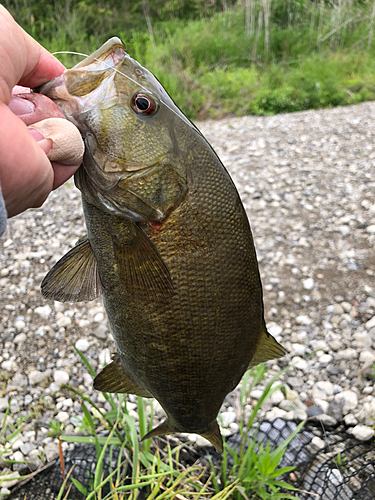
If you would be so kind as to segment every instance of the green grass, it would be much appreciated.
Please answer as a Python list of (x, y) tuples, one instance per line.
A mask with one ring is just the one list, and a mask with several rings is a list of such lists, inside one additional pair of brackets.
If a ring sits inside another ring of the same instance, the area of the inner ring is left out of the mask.
[[(47, 10), (37, 9), (26, 1), (13, 10), (17, 20), (35, 37), (51, 51), (68, 50), (90, 54), (112, 35), (120, 36), (126, 44), (129, 54), (153, 72), (160, 80), (177, 104), (191, 118), (201, 118), (251, 114), (263, 115), (353, 104), (375, 98), (375, 44), (373, 37), (374, 14), (373, 3), (359, 0), (287, 0), (272, 0), (268, 14), (266, 8), (267, 2), (259, 0), (248, 0), (246, 9), (243, 2), (226, 2), (227, 9), (223, 8), (224, 3), (182, 0), (163, 3), (149, 0), (151, 11), (152, 37), (142, 16), (141, 3), (137, 3), (131, 11), (115, 0), (102, 5), (99, 0), (71, 1), (71, 9), (66, 9), (45, 0)], [(58, 57), (69, 67), (78, 62), (77, 57), (63, 55)]]
[[(249, 401), (251, 391), (265, 380), (266, 366), (262, 364), (245, 374), (242, 384), (240, 398), (241, 417), (239, 422), (241, 441), (239, 449), (232, 449), (225, 441), (223, 457), (218, 471), (211, 460), (211, 470), (207, 471), (204, 467), (198, 465), (186, 466), (180, 459), (182, 444), (172, 447), (168, 442), (163, 449), (158, 448), (154, 440), (139, 441), (139, 435), (143, 435), (154, 426), (152, 410), (148, 415), (146, 408), (154, 406), (141, 397), (137, 397), (138, 415), (138, 422), (128, 413), (126, 396), (103, 393), (105, 399), (110, 403), (111, 409), (108, 411), (98, 407), (93, 401), (82, 393), (66, 386), (66, 388), (82, 398), (82, 411), (80, 435), (60, 436), (61, 440), (74, 443), (95, 444), (97, 459), (94, 478), (88, 489), (74, 478), (74, 473), (62, 484), (59, 499), (69, 498), (69, 488), (72, 482), (78, 490), (82, 492), (87, 500), (112, 500), (123, 499), (136, 500), (142, 489), (148, 488), (147, 500), (208, 498), (219, 500), (229, 498), (236, 500), (247, 498), (267, 500), (288, 499), (299, 498), (287, 492), (296, 488), (279, 479), (281, 475), (291, 471), (294, 467), (278, 468), (289, 442), (301, 429), (302, 423), (291, 436), (275, 449), (258, 441), (256, 422), (258, 412), (264, 402), (276, 391), (284, 387), (276, 383), (284, 372), (280, 372), (267, 383), (263, 392), (249, 416), (245, 419), (245, 407)], [(121, 451), (116, 468), (110, 471), (107, 476), (103, 476), (103, 461), (105, 452), (117, 447)], [(75, 349), (92, 375), (96, 376), (94, 371), (83, 354)], [(109, 435), (105, 437), (98, 434), (105, 429)], [(60, 435), (60, 428), (55, 429), (56, 425), (52, 423), (55, 433)], [(102, 491), (105, 486), (110, 488), (109, 494)], [(230, 458), (234, 464), (229, 467)], [(252, 435), (248, 432), (252, 429)]]

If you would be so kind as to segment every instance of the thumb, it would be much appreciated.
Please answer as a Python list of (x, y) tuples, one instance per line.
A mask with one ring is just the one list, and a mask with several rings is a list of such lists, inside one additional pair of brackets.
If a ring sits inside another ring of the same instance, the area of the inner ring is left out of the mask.
[(28, 126), (29, 130), (33, 130), (41, 134), (44, 139), (48, 139), (52, 141), (52, 146), (47, 155), (50, 161), (56, 162), (60, 164), (74, 166), (78, 165), (82, 162), (84, 150), (84, 144), (79, 131), (73, 124), (64, 118), (48, 118)]

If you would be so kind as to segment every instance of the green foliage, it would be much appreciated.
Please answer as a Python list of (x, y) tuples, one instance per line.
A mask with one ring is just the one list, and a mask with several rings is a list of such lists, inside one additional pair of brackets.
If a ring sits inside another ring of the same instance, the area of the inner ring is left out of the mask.
[(51, 419), (50, 421), (48, 434), (53, 437), (60, 437), (63, 432), (63, 426), (62, 422), (60, 422), (54, 419)]
[[(291, 499), (298, 498), (282, 490), (295, 490), (295, 488), (284, 481), (277, 479), (282, 475), (292, 471), (294, 467), (279, 468), (279, 465), (289, 443), (303, 427), (303, 421), (283, 443), (273, 449), (269, 443), (265, 444), (257, 439), (258, 433), (258, 427), (254, 425), (259, 410), (264, 402), (276, 391), (284, 387), (280, 384), (275, 384), (283, 372), (276, 375), (268, 382), (261, 396), (248, 417), (245, 417), (245, 405), (251, 392), (264, 378), (266, 372), (264, 363), (245, 374), (242, 383), (240, 397), (240, 405), (243, 410), (243, 414), (240, 423), (240, 432), (241, 440), (238, 449), (232, 449), (225, 443), (222, 463), (218, 477), (213, 478), (216, 491), (220, 491), (219, 483), (225, 486), (232, 483), (235, 478), (238, 482), (237, 488), (232, 495), (233, 500), (241, 500), (255, 494), (257, 498), (264, 500)], [(233, 466), (228, 470), (229, 456), (230, 455)]]
[[(70, 50), (89, 54), (111, 36), (118, 35), (123, 39), (130, 54), (155, 74), (181, 109), (191, 118), (219, 117), (229, 114), (256, 114), (263, 115), (357, 103), (374, 98), (375, 48), (373, 37), (374, 12), (373, 3), (360, 0), (252, 0), (244, 1), (226, 0), (138, 0), (134, 2), (121, 2), (117, 0), (69, 0), (63, 3), (44, 0), (37, 2), (7, 0), (6, 5), (24, 28), (51, 51)], [(80, 60), (77, 56), (61, 55), (60, 59), (68, 68)]]

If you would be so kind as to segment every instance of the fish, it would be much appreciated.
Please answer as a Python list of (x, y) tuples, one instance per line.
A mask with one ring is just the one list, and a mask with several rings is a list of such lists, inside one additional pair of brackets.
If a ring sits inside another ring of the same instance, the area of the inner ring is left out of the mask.
[(101, 295), (117, 351), (112, 360), (94, 379), (94, 389), (110, 393), (126, 393), (156, 398), (166, 413), (165, 420), (145, 435), (143, 439), (171, 433), (197, 433), (210, 441), (221, 452), (223, 443), (217, 417), (226, 395), (236, 387), (247, 370), (255, 365), (285, 355), (284, 349), (267, 330), (264, 317), (262, 287), (253, 239), (248, 219), (234, 183), (213, 149), (198, 129), (180, 110), (154, 75), (129, 56), (120, 38), (113, 37), (95, 52), (57, 78), (43, 85), (38, 91), (52, 99), (81, 132), (85, 145), (84, 160), (74, 177), (81, 194), (87, 233), (48, 273), (41, 284), (42, 297), (63, 302), (91, 301)]

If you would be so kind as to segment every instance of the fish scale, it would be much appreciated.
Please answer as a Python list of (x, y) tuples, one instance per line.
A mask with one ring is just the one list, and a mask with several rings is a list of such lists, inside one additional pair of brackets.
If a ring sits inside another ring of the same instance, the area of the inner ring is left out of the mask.
[[(210, 440), (218, 450), (222, 450), (222, 439), (216, 418), (225, 397), (238, 383), (249, 366), (284, 354), (284, 350), (267, 331), (263, 316), (262, 289), (250, 226), (234, 183), (217, 156), (202, 135), (182, 114), (153, 75), (128, 56), (120, 40), (113, 38), (86, 60), (40, 90), (52, 98), (81, 130), (86, 146), (84, 160), (75, 177), (76, 186), (81, 190), (88, 237), (69, 252), (48, 274), (41, 285), (44, 297), (62, 300), (90, 300), (101, 293), (117, 349), (115, 359), (95, 378), (94, 387), (107, 392), (124, 392), (155, 397), (166, 411), (166, 420), (145, 436), (149, 437), (172, 432), (196, 432)], [(80, 90), (76, 80), (78, 71), (84, 83), (86, 72), (92, 69), (99, 65), (97, 88), (90, 73), (90, 84)], [(142, 110), (134, 106), (138, 95), (142, 98)], [(90, 92), (95, 93), (95, 108), (90, 100)], [(102, 63), (112, 64), (117, 61), (116, 71)], [(75, 89), (75, 96), (69, 93), (70, 88)], [(99, 98), (102, 87), (103, 103)]]

